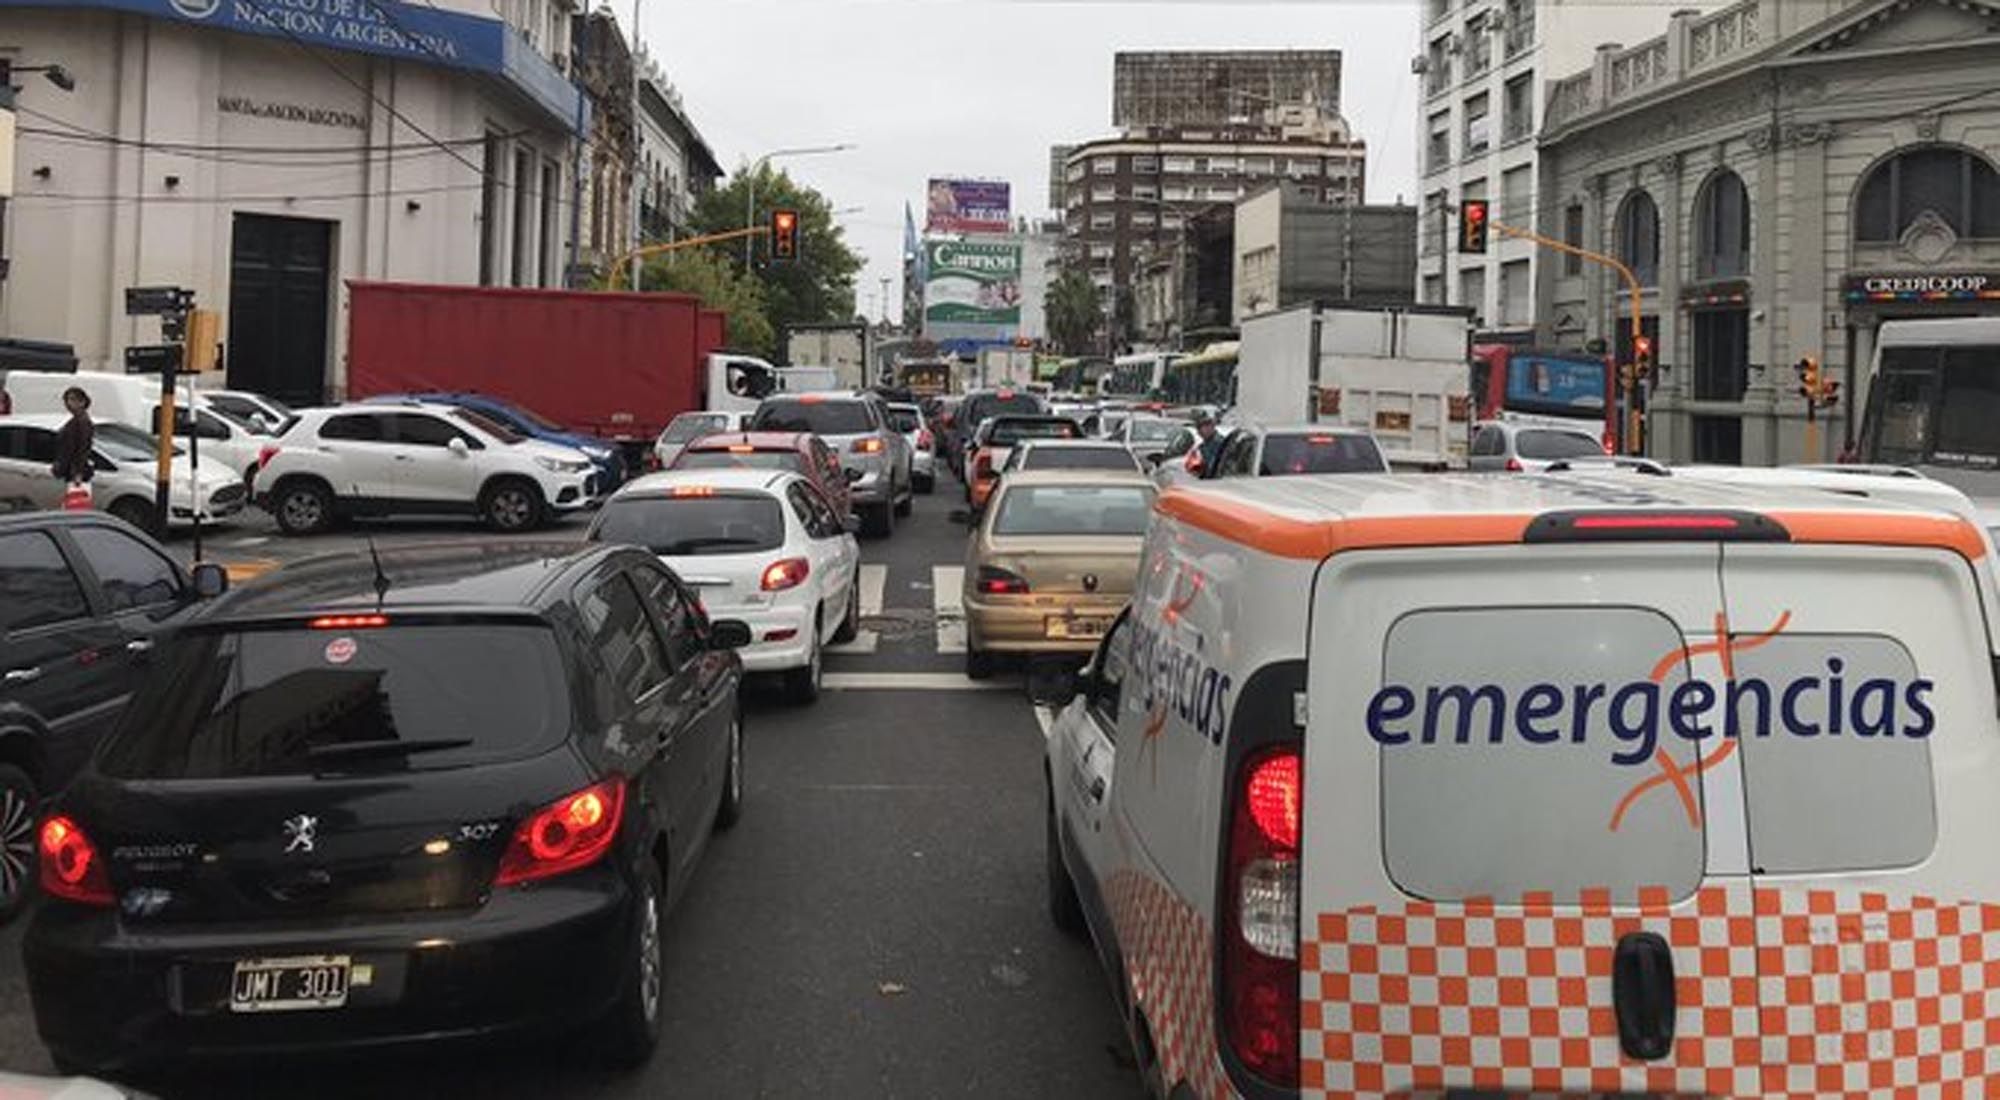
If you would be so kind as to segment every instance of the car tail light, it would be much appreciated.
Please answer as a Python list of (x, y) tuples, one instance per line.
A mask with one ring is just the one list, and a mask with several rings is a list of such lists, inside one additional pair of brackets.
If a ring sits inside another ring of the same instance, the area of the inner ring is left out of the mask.
[(1201, 452), (1198, 446), (1188, 451), (1184, 460), (1184, 468), (1191, 473), (1197, 473), (1201, 472), (1203, 465)]
[(934, 449), (935, 441), (933, 434), (927, 427), (918, 431), (917, 438), (917, 446), (919, 450), (930, 451)]
[(563, 874), (595, 863), (608, 850), (618, 834), (627, 784), (622, 776), (613, 777), (563, 797), (531, 814), (516, 830), (500, 862), (495, 885), (509, 886)]
[(1245, 1068), (1272, 1085), (1298, 1085), (1300, 1016), (1298, 948), (1300, 901), (1300, 850), (1303, 783), (1302, 756), (1294, 743), (1252, 756), (1244, 765), (1235, 797), (1224, 885), (1220, 987), (1223, 995), (1223, 1023), (1230, 1049)]
[(884, 448), (883, 441), (878, 437), (871, 436), (855, 440), (850, 449), (855, 453), (870, 454), (881, 453)]
[(1510, 456), (1505, 460), (1504, 468), (1510, 472), (1524, 472), (1525, 468), (1518, 458)]
[(975, 477), (984, 478), (995, 476), (991, 466), (991, 453), (983, 450), (976, 453), (973, 464)]
[(330, 615), (313, 618), (308, 623), (308, 628), (314, 630), (344, 630), (381, 628), (390, 625), (389, 616), (378, 614), (366, 614), (364, 615)]
[(1030, 591), (1030, 585), (1026, 579), (1011, 571), (992, 566), (981, 566), (978, 573), (976, 583), (979, 593), (991, 595), (1012, 595), (1025, 594)]
[(260, 470), (269, 463), (271, 459), (280, 453), (282, 448), (276, 444), (268, 444), (260, 448), (257, 461), (257, 468)]
[(107, 872), (96, 848), (73, 819), (62, 816), (52, 816), (43, 823), (39, 836), (39, 876), (42, 889), (49, 896), (88, 905), (111, 906), (114, 900)]
[(1606, 455), (1614, 455), (1616, 452), (1616, 440), (1613, 433), (1608, 429), (1600, 435), (1600, 442), (1603, 450)]
[(769, 592), (787, 590), (803, 584), (809, 575), (810, 569), (808, 558), (796, 557), (778, 560), (764, 570), (760, 583), (761, 590)]
[(661, 461), (657, 453), (649, 452), (644, 456), (643, 464), (645, 469), (650, 472), (657, 471), (663, 468)]

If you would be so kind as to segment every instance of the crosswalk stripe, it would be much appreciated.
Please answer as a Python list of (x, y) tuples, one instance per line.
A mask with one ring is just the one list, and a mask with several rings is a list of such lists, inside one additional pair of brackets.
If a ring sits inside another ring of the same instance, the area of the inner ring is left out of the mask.
[[(879, 563), (864, 563), (859, 568), (860, 614), (864, 620), (882, 614), (888, 571), (887, 565)], [(875, 653), (879, 647), (880, 637), (876, 631), (862, 630), (852, 642), (827, 647), (825, 652), (829, 654), (864, 655)]]
[(957, 654), (966, 652), (966, 629), (962, 599), (963, 565), (934, 565), (932, 569), (933, 585), (932, 595), (937, 625), (937, 652), (944, 654)]

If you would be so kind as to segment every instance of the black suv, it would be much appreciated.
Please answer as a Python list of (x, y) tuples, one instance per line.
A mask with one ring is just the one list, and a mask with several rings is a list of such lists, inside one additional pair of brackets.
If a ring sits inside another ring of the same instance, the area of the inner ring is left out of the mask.
[(741, 622), (708, 621), (695, 596), (652, 555), (629, 547), (434, 546), (393, 553), (336, 555), (299, 562), (207, 606), (161, 646), (125, 717), (44, 820), (37, 835), (43, 902), (22, 948), (38, 1031), (60, 1067), (107, 1070), (236, 1053), (362, 1048), (456, 1037), (588, 1031), (611, 1062), (631, 1065), (651, 1055), (661, 1022), (661, 921), (685, 887), (713, 827), (731, 824), (742, 809)]
[(63, 787), (116, 719), (141, 676), (157, 638), (203, 594), (219, 594), (227, 579), (217, 566), (203, 566), (192, 579), (152, 538), (123, 522), (100, 513), (43, 512), (0, 517), (0, 921), (15, 915), (28, 897), (34, 864), (34, 823), (40, 796)]

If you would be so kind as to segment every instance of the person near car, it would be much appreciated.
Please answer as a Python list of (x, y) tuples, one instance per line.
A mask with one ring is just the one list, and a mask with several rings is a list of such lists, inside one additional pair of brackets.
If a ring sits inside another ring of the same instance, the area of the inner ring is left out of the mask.
[(70, 416), (57, 433), (56, 452), (51, 472), (66, 485), (65, 508), (69, 507), (69, 497), (80, 497), (87, 509), (89, 484), (93, 471), (91, 456), (94, 442), (94, 426), (89, 414), (91, 399), (82, 388), (72, 386), (63, 393), (63, 403)]
[(1197, 448), (1199, 454), (1200, 468), (1204, 470), (1212, 469), (1219, 460), (1226, 440), (1218, 431), (1214, 416), (1203, 412), (1196, 420), (1196, 428), (1200, 441)]

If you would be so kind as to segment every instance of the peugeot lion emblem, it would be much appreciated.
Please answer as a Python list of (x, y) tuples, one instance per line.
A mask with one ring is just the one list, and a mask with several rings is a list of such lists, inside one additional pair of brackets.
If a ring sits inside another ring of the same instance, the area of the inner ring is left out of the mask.
[(298, 851), (310, 853), (315, 852), (315, 837), (317, 825), (317, 818), (306, 814), (301, 814), (283, 822), (283, 829), (288, 842), (284, 852), (288, 854)]
[(1099, 578), (1094, 573), (1086, 573), (1081, 578), (1084, 589), (1088, 592), (1093, 592), (1097, 590), (1099, 582)]

